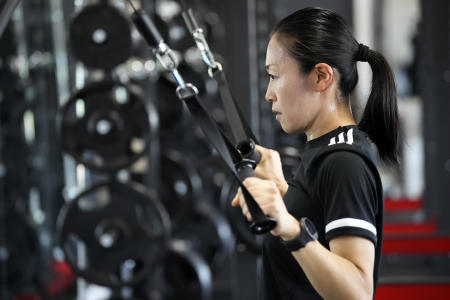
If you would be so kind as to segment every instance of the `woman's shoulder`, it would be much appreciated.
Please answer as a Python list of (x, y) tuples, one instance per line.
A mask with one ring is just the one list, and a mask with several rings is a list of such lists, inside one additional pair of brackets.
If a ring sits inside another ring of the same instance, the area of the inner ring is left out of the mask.
[(334, 151), (325, 156), (319, 165), (317, 165), (318, 171), (330, 173), (334, 174), (338, 176), (347, 176), (351, 174), (355, 174), (356, 175), (362, 172), (366, 173), (365, 172), (370, 169), (367, 159), (366, 159), (359, 153), (351, 151)]

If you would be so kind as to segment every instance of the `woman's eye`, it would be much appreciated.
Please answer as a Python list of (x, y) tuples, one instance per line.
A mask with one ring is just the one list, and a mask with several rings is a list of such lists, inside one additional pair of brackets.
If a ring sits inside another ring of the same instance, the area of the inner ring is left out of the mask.
[(269, 79), (272, 80), (274, 79), (274, 75), (270, 74), (268, 74)]

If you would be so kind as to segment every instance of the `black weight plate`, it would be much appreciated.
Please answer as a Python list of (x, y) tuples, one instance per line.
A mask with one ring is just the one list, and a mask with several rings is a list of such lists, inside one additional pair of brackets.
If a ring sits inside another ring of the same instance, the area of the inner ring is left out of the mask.
[(199, 174), (202, 174), (204, 166), (209, 167), (210, 159), (213, 155), (213, 150), (207, 141), (202, 131), (197, 124), (191, 122), (191, 123), (183, 127), (183, 129), (171, 134), (165, 134), (161, 141), (162, 148), (174, 149), (178, 149), (178, 151), (182, 152), (185, 158)]
[(169, 213), (173, 222), (173, 226), (175, 229), (183, 225), (182, 220), (193, 212), (193, 203), (201, 197), (202, 184), (200, 176), (185, 157), (181, 151), (173, 148), (169, 149), (162, 154), (161, 163), (160, 193), (162, 202)]
[(164, 268), (165, 287), (164, 292), (165, 296), (164, 299), (171, 300), (186, 299), (207, 300), (211, 299), (212, 293), (212, 277), (210, 269), (208, 265), (198, 253), (183, 241), (173, 240), (170, 246), (170, 250), (166, 258)]
[[(58, 218), (58, 225), (59, 243), (64, 251), (67, 260), (76, 273), (91, 282), (107, 286), (118, 287), (137, 283), (145, 279), (153, 268), (160, 260), (165, 252), (167, 236), (170, 230), (170, 222), (166, 211), (157, 199), (149, 197), (150, 193), (140, 185), (128, 183), (127, 185), (117, 182), (109, 182), (96, 185), (82, 193), (75, 199), (63, 207)], [(123, 278), (122, 266), (131, 262), (135, 265), (132, 278)], [(84, 245), (85, 251), (80, 251), (80, 245)]]
[(130, 165), (147, 152), (154, 129), (155, 120), (150, 120), (150, 116), (147, 112), (147, 107), (139, 92), (132, 86), (126, 86), (120, 83), (107, 81), (92, 84), (75, 93), (61, 109), (61, 131), (64, 150), (74, 156), (76, 160), (94, 170), (101, 171), (116, 171)]
[(210, 154), (206, 154), (196, 163), (196, 168), (199, 172), (203, 182), (204, 187), (203, 191), (207, 194), (207, 196), (216, 206), (220, 208), (220, 194), (224, 184), (228, 177), (232, 177), (231, 176), (226, 168), (226, 165), (220, 157)]
[(71, 48), (75, 56), (88, 67), (109, 70), (122, 63), (128, 59), (132, 52), (132, 46), (131, 27), (128, 20), (119, 10), (112, 6), (104, 3), (89, 5), (83, 8), (73, 19), (70, 26), (70, 40)]
[(205, 201), (200, 201), (195, 204), (195, 211), (183, 220), (184, 227), (174, 231), (174, 236), (178, 239), (188, 241), (192, 246), (205, 260), (209, 265), (213, 271), (220, 271), (224, 265), (228, 260), (234, 249), (234, 238), (229, 224), (225, 217), (211, 204)]

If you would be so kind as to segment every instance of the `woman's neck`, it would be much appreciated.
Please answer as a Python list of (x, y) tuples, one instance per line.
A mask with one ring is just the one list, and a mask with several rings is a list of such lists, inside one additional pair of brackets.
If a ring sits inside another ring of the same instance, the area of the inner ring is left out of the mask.
[(344, 104), (336, 104), (336, 102), (330, 102), (330, 104), (324, 106), (324, 108), (310, 128), (305, 130), (305, 132), (308, 141), (315, 139), (341, 126), (356, 125), (354, 118), (351, 111), (350, 105)]

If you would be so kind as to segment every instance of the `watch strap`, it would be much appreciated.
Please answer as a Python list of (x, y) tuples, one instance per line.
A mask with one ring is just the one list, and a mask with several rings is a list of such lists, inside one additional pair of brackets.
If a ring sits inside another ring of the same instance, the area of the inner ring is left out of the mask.
[(300, 220), (300, 228), (301, 230), (299, 235), (292, 239), (287, 241), (282, 241), (283, 245), (291, 252), (299, 250), (305, 247), (307, 243), (318, 239), (317, 231), (312, 221), (305, 217)]

